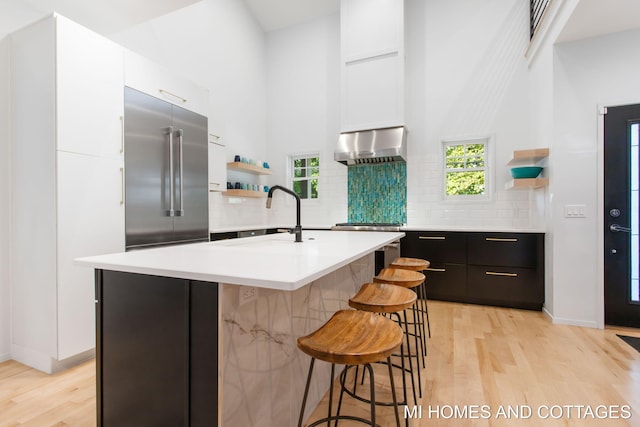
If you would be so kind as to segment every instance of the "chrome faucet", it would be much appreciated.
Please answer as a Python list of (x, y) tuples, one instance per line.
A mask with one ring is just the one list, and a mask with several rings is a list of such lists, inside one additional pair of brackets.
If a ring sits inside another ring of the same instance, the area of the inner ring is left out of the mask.
[(272, 195), (274, 191), (278, 189), (287, 193), (295, 197), (296, 201), (296, 226), (292, 229), (288, 230), (290, 234), (295, 234), (295, 242), (302, 242), (302, 232), (300, 214), (300, 197), (293, 191), (285, 187), (277, 185), (270, 188), (268, 194), (266, 204), (266, 208), (269, 209), (271, 208), (272, 199)]

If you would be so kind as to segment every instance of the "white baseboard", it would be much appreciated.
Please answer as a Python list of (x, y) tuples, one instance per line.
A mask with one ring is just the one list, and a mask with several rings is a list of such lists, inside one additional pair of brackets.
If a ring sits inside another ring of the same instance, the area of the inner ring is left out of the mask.
[(545, 315), (550, 318), (553, 324), (558, 324), (574, 326), (585, 327), (590, 328), (599, 329), (598, 321), (590, 321), (575, 319), (571, 319), (553, 316), (548, 310), (545, 305), (542, 310)]
[(11, 358), (23, 364), (49, 374), (53, 373), (51, 363), (52, 358), (48, 355), (18, 345), (12, 344), (11, 347)]
[(92, 358), (95, 357), (95, 349), (91, 349), (63, 360), (57, 360), (48, 355), (13, 344), (11, 347), (11, 353), (10, 358), (18, 362), (48, 374), (51, 374), (65, 370)]
[(11, 359), (11, 354), (9, 353), (3, 353), (5, 354), (0, 354), (0, 363)]
[(62, 371), (84, 362), (91, 359), (95, 358), (95, 349), (91, 349), (86, 351), (62, 360), (52, 360), (52, 369), (54, 373)]

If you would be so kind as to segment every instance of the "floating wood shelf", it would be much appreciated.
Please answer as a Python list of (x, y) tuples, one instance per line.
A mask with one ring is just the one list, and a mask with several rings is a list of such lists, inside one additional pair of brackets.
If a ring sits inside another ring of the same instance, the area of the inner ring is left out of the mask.
[(238, 189), (229, 189), (222, 193), (223, 196), (238, 197), (246, 197), (259, 198), (266, 197), (268, 193), (258, 191)]
[(514, 179), (507, 182), (504, 189), (517, 189), (536, 188), (543, 187), (547, 186), (549, 182), (549, 178), (524, 178), (520, 179)]
[[(514, 150), (513, 156), (507, 165), (512, 166), (538, 166), (540, 162), (549, 156), (549, 148), (536, 148), (538, 149)], [(548, 186), (549, 180), (548, 178), (522, 178), (520, 179), (512, 179), (505, 184), (505, 189), (523, 189), (538, 188)]]
[(529, 164), (534, 165), (543, 159), (549, 156), (549, 148), (537, 148), (539, 149), (519, 150), (514, 150), (512, 159), (506, 165), (518, 165)]
[(270, 170), (262, 167), (245, 163), (239, 162), (230, 162), (226, 164), (228, 170), (235, 170), (242, 171), (259, 175), (271, 175), (272, 173)]

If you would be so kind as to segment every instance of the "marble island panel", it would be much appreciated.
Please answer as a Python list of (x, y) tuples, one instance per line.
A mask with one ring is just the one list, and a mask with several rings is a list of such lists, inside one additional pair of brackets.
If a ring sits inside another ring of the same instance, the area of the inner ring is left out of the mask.
[[(255, 298), (243, 303), (240, 296), (243, 286), (224, 284), (222, 290), (221, 315), (222, 353), (221, 357), (222, 377), (222, 426), (289, 426), (297, 424), (309, 362), (309, 357), (297, 349), (296, 339), (318, 328), (338, 310), (348, 308), (348, 299), (355, 294), (361, 285), (371, 280), (374, 273), (374, 257), (371, 253), (294, 291), (282, 291), (270, 289), (259, 289)], [(317, 363), (313, 382), (310, 389), (305, 420), (329, 388), (330, 364)]]

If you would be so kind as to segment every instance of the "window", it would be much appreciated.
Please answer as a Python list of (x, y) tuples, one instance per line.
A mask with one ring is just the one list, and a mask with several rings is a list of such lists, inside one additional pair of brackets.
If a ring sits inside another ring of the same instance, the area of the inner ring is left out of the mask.
[(444, 166), (445, 197), (450, 198), (462, 197), (471, 199), (476, 198), (488, 198), (488, 137), (461, 141), (444, 141)]
[(291, 156), (291, 169), (292, 185), (293, 191), (299, 195), (301, 199), (318, 199), (319, 194), (318, 189), (318, 184), (320, 176), (320, 160), (318, 152), (304, 155)]

